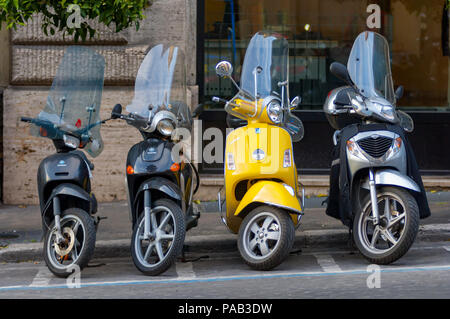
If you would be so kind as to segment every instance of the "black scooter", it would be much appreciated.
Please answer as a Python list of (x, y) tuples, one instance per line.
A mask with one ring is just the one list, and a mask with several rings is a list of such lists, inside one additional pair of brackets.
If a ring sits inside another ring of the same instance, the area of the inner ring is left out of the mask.
[[(174, 137), (174, 131), (178, 128), (183, 127), (189, 130), (192, 123), (192, 118), (184, 97), (180, 92), (185, 91), (182, 69), (184, 65), (181, 52), (178, 48), (159, 45), (150, 50), (141, 65), (136, 79), (134, 100), (126, 109), (131, 112), (127, 115), (122, 114), (122, 107), (119, 103), (114, 108), (110, 117), (125, 120), (140, 131), (144, 140), (132, 146), (128, 153), (126, 165), (126, 179), (130, 212), (133, 229), (131, 248), (133, 262), (140, 271), (147, 275), (157, 275), (167, 270), (173, 263), (182, 250), (186, 231), (196, 226), (200, 215), (194, 207), (192, 198), (199, 186), (199, 179), (197, 169), (183, 153), (178, 161), (174, 156), (175, 146), (178, 142)], [(194, 173), (196, 181), (195, 190), (193, 180)]]
[(331, 64), (330, 69), (332, 74), (344, 81), (348, 85), (333, 90), (329, 93), (324, 105), (324, 111), (329, 122), (335, 130), (333, 141), (335, 145), (331, 167), (329, 197), (327, 201), (327, 214), (340, 220), (352, 230), (354, 242), (361, 253), (369, 262), (379, 264), (389, 264), (401, 258), (410, 248), (418, 234), (420, 219), (428, 217), (431, 213), (413, 149), (406, 135), (414, 130), (413, 120), (409, 115), (396, 108), (396, 101), (402, 97), (403, 88), (394, 89), (390, 64), (388, 40), (380, 34), (370, 31), (363, 31), (355, 40), (346, 66), (336, 62)]
[(31, 131), (33, 135), (52, 139), (57, 153), (44, 158), (38, 167), (37, 180), (44, 235), (44, 259), (51, 272), (59, 277), (67, 277), (74, 271), (83, 269), (92, 257), (95, 245), (97, 225), (100, 219), (92, 217), (97, 211), (97, 201), (91, 190), (90, 177), (94, 166), (78, 148), (83, 148), (96, 157), (102, 150), (102, 143), (99, 130), (101, 124), (105, 122), (98, 119), (103, 82), (104, 58), (91, 49), (80, 47), (69, 47), (66, 52), (60, 65), (47, 101), (47, 105), (37, 118), (21, 117), (21, 121), (33, 124)]

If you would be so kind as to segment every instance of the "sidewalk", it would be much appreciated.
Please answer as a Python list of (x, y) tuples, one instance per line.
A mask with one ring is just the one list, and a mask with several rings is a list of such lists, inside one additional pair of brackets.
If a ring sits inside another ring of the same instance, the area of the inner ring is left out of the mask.
[[(39, 206), (10, 206), (2, 205), (0, 209), (0, 262), (6, 262), (30, 260), (40, 260), (42, 255), (42, 232)], [(108, 218), (101, 221), (98, 230), (95, 257), (105, 257), (130, 256), (129, 247), (132, 230), (126, 202), (100, 203), (97, 215)], [(348, 241), (348, 229), (342, 225), (340, 221), (333, 219), (325, 214), (325, 207), (321, 207), (322, 198), (315, 197), (307, 200), (307, 208), (302, 219), (302, 223), (296, 233), (296, 247), (301, 247), (317, 245), (323, 248), (338, 245), (345, 246)], [(190, 230), (186, 236), (186, 243), (189, 247), (189, 251), (204, 252), (213, 250), (227, 251), (237, 249), (236, 244), (237, 236), (228, 232), (227, 227), (221, 223), (215, 202), (202, 202), (200, 206), (202, 213), (198, 226)], [(432, 216), (422, 221), (418, 241), (450, 241), (450, 193), (428, 193)]]

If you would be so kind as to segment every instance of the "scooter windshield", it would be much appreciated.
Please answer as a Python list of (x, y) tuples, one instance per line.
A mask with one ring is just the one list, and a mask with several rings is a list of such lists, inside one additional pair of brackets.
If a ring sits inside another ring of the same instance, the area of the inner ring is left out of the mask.
[(255, 98), (264, 98), (275, 93), (276, 95), (280, 94), (280, 84), (288, 80), (288, 43), (286, 39), (277, 34), (272, 33), (258, 32), (252, 38), (246, 51), (245, 57), (241, 74), (241, 89)]
[(139, 68), (135, 83), (135, 94), (131, 103), (126, 107), (127, 111), (146, 119), (150, 122), (156, 113), (163, 111), (169, 111), (173, 113), (179, 121), (176, 126), (190, 126), (191, 122), (190, 111), (187, 104), (186, 91), (186, 81), (184, 55), (180, 48), (173, 46), (166, 47), (160, 44), (152, 48), (147, 54)]
[[(88, 142), (83, 147), (90, 155), (94, 157), (100, 154), (103, 148), (103, 144), (100, 132), (100, 108), (104, 77), (104, 70), (105, 62), (103, 56), (88, 47), (72, 46), (67, 49), (58, 68), (50, 90), (45, 108), (39, 114), (37, 119), (50, 122), (54, 124), (54, 126), (62, 131), (73, 135), (79, 138), (84, 137)], [(33, 125), (32, 130), (32, 134), (36, 136), (42, 136), (42, 132), (39, 127)]]
[(390, 64), (389, 47), (387, 40), (381, 35), (377, 33), (369, 31), (365, 31), (357, 37), (353, 45), (349, 58), (347, 66), (351, 80), (358, 87), (360, 94), (368, 98), (375, 97), (380, 97), (385, 99), (395, 105), (395, 97)]

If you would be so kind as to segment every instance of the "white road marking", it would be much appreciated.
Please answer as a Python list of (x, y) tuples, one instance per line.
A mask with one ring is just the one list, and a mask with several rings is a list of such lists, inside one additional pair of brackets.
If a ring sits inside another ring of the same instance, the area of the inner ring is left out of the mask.
[[(199, 277), (188, 279), (182, 279), (175, 277), (168, 279), (140, 280), (112, 281), (107, 281), (89, 282), (81, 283), (81, 287), (96, 287), (109, 286), (132, 285), (155, 284), (184, 283), (195, 283), (220, 281), (239, 280), (246, 280), (268, 278), (282, 278), (299, 277), (322, 276), (349, 275), (363, 275), (367, 274), (367, 268), (362, 269), (348, 270), (337, 272), (287, 272), (265, 273), (254, 275), (247, 275), (210, 276)], [(381, 267), (381, 273), (392, 273), (414, 271), (450, 271), (450, 265), (443, 265), (439, 266), (429, 266), (407, 267)], [(0, 287), (0, 291), (15, 290), (23, 290), (45, 288), (68, 288), (67, 284), (51, 284), (53, 285), (39, 286), (12, 286)]]
[(450, 224), (446, 223), (448, 224), (433, 224), (423, 225), (419, 228), (421, 228), (421, 230), (430, 231), (440, 231), (445, 230), (450, 231)]
[(332, 255), (324, 254), (313, 254), (315, 258), (316, 258), (319, 265), (320, 265), (324, 272), (342, 272), (342, 269), (339, 267), (331, 256)]
[(33, 282), (28, 286), (33, 287), (43, 287), (48, 286), (50, 281), (53, 277), (53, 274), (49, 271), (47, 267), (43, 266), (44, 267), (40, 267), (36, 275), (33, 280)]
[(176, 263), (176, 270), (178, 277), (178, 279), (187, 279), (191, 278), (191, 279), (196, 277), (196, 275), (193, 269), (193, 263), (191, 262), (185, 262), (183, 263)]
[(443, 248), (447, 251), (449, 251), (450, 253), (450, 246), (444, 246)]

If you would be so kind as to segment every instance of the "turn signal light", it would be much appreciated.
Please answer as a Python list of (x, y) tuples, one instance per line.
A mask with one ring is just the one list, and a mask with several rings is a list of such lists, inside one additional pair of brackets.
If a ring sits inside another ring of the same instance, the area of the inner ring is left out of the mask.
[(126, 171), (128, 175), (134, 174), (134, 170), (132, 166), (130, 165), (128, 165)]
[(292, 164), (291, 159), (291, 154), (290, 149), (286, 149), (284, 153), (283, 162), (283, 167), (285, 168), (287, 167), (291, 167)]
[(234, 170), (236, 169), (234, 159), (234, 157), (232, 153), (227, 153), (227, 166), (228, 170)]
[(47, 137), (48, 134), (46, 129), (42, 127), (40, 127), (40, 135), (43, 137)]
[(398, 149), (400, 149), (402, 144), (402, 140), (399, 136), (398, 138), (396, 138), (394, 142), (394, 146)]
[(180, 169), (180, 165), (177, 163), (173, 163), (170, 168), (170, 169), (172, 172), (176, 172)]

